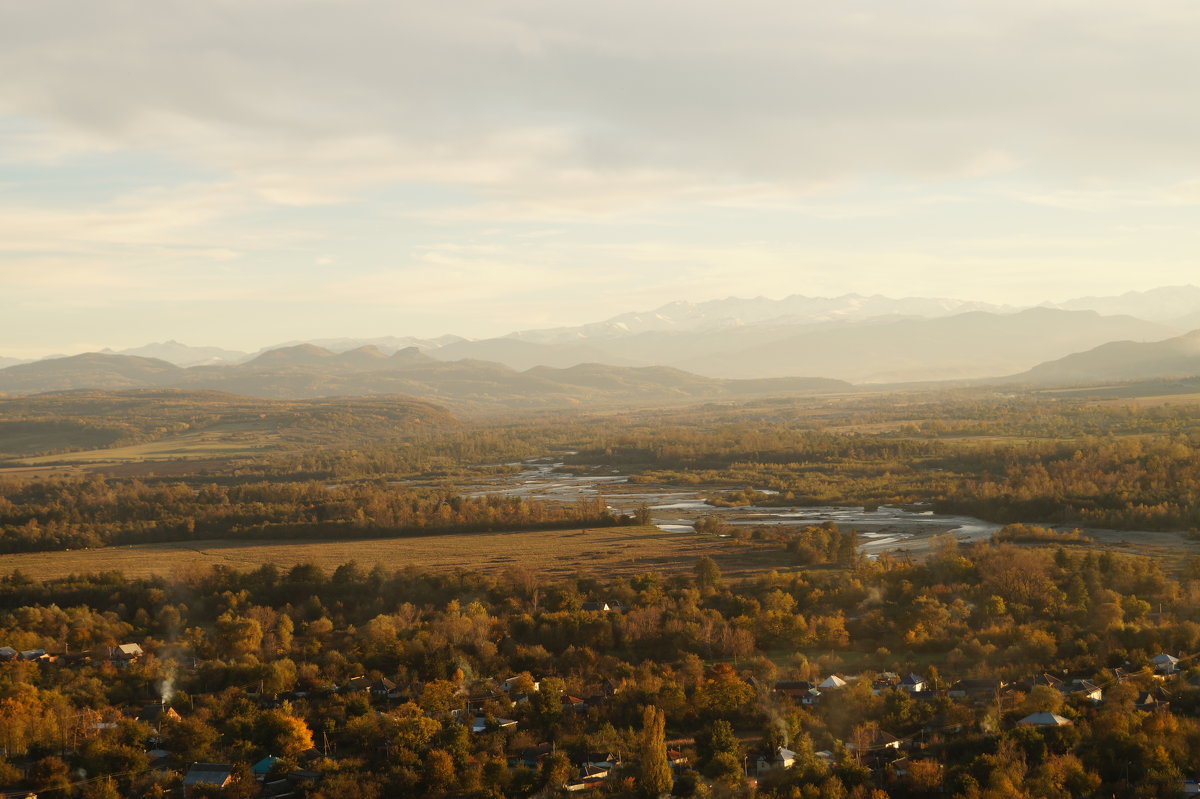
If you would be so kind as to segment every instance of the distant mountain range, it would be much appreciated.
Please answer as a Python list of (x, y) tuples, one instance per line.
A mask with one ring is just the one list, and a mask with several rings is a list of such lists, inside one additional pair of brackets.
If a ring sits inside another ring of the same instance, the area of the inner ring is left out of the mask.
[(1133, 291), (1117, 296), (1076, 298), (1056, 305), (1047, 303), (1047, 307), (1055, 307), (1067, 310), (1090, 310), (1106, 315), (1128, 315), (1151, 321), (1166, 323), (1181, 329), (1188, 330), (1200, 327), (1200, 287), (1191, 285), (1158, 288), (1140, 292)]
[(616, 359), (661, 363), (711, 376), (732, 378), (781, 376), (793, 374), (819, 375), (861, 383), (876, 383), (989, 377), (1030, 368), (1038, 363), (1116, 339), (1155, 340), (1177, 332), (1166, 326), (1129, 317), (1104, 317), (1089, 311), (1068, 311), (1038, 308), (1014, 313), (974, 311), (935, 318), (878, 318), (861, 322), (740, 327), (726, 330), (694, 333), (672, 332), (644, 333), (596, 344)]
[(165, 342), (148, 344), (140, 347), (116, 351), (109, 349), (100, 350), (105, 354), (118, 354), (159, 359), (181, 366), (188, 366), (227, 363), (236, 363), (250, 356), (246, 353), (214, 347), (193, 347), (171, 340)]
[(731, 298), (697, 303), (673, 302), (652, 311), (621, 314), (605, 321), (573, 327), (520, 331), (506, 337), (546, 344), (559, 344), (583, 340), (613, 339), (653, 332), (685, 332), (714, 331), (761, 325), (772, 327), (803, 325), (827, 322), (854, 322), (883, 317), (914, 317), (933, 318), (971, 311), (1010, 312), (1019, 309), (985, 303), (943, 298), (908, 298), (894, 299), (876, 295), (847, 294), (839, 297), (825, 298), (793, 295), (777, 301), (761, 297), (751, 299)]
[(0, 393), (23, 394), (90, 388), (97, 389), (169, 388), (217, 390), (245, 396), (288, 399), (340, 396), (402, 395), (441, 400), (459, 407), (568, 407), (577, 405), (656, 404), (716, 399), (731, 399), (800, 392), (837, 392), (852, 388), (842, 381), (817, 378), (790, 378), (755, 380), (727, 380), (708, 378), (665, 367), (625, 367), (591, 364), (567, 368), (537, 367), (520, 372), (498, 363), (466, 359), (450, 362), (434, 360), (413, 347), (387, 355), (373, 346), (337, 353), (308, 343), (269, 351), (239, 365), (180, 367), (159, 359), (114, 354), (92, 353), (19, 365), (0, 370)]
[[(452, 335), (430, 338), (390, 336), (367, 339), (333, 338), (288, 343), (252, 353), (166, 341), (137, 348), (26, 362), (0, 358), (0, 391), (21, 392), (74, 387), (199, 386), (262, 396), (305, 397), (358, 392), (376, 394), (406, 386), (432, 391), (431, 396), (462, 395), (469, 383), (484, 396), (518, 396), (513, 380), (547, 379), (538, 369), (671, 367), (673, 374), (708, 380), (756, 380), (806, 375), (863, 384), (988, 378), (1017, 374), (1039, 383), (1059, 369), (1068, 380), (1083, 380), (1088, 369), (1100, 369), (1099, 360), (1071, 360), (1110, 343), (1120, 351), (1149, 352), (1129, 345), (1163, 342), (1200, 326), (1200, 287), (1178, 286), (1106, 297), (1086, 297), (1024, 309), (944, 298), (892, 298), (852, 294), (831, 298), (795, 295), (779, 300), (730, 298), (699, 303), (673, 302), (651, 311), (621, 314), (607, 320), (573, 327), (521, 331), (491, 339), (471, 340)], [(97, 360), (104, 355), (138, 358), (151, 362)], [(1125, 372), (1158, 373), (1148, 363)], [(453, 390), (435, 385), (445, 380), (459, 386)], [(1189, 369), (1176, 357), (1173, 369)]]

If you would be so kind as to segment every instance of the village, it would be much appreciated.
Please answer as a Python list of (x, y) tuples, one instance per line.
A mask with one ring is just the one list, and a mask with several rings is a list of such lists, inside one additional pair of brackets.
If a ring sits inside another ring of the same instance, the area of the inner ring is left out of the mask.
[[(277, 737), (281, 751), (258, 750), (253, 762), (190, 761), (182, 730), (196, 705), (207, 702), (202, 690), (179, 691), (161, 682), (141, 685), (142, 692), (161, 692), (160, 701), (85, 711), (63, 734), (56, 756), (70, 761), (100, 737), (131, 736), (145, 747), (139, 762), (160, 796), (317, 796), (326, 777), (342, 771), (342, 763), (387, 762), (412, 742), (457, 742), (462, 760), (494, 784), (519, 795), (521, 786), (574, 795), (623, 793), (635, 787), (645, 753), (637, 749), (637, 734), (621, 736), (615, 726), (646, 701), (644, 685), (626, 668), (590, 684), (575, 676), (524, 672), (489, 678), (454, 672), (448, 679), (395, 681), (377, 670), (302, 690), (266, 690), (267, 680), (221, 691), (221, 702), (239, 705), (242, 713), (275, 713), (294, 720), (292, 734)], [(761, 662), (741, 668), (733, 661), (704, 664), (684, 700), (683, 716), (701, 724), (699, 734), (661, 740), (676, 796), (704, 795), (715, 786), (733, 794), (770, 789), (791, 774), (860, 773), (861, 784), (903, 795), (921, 795), (918, 786), (943, 770), (954, 739), (996, 735), (1031, 730), (1048, 741), (1067, 740), (1076, 721), (1095, 719), (1110, 702), (1140, 716), (1170, 713), (1173, 697), (1186, 695), (1194, 713), (1200, 672), (1192, 668), (1193, 657), (1161, 653), (1140, 662), (1070, 674), (1032, 673), (1018, 679), (951, 677), (937, 668), (902, 674), (888, 671), (815, 675), (810, 679), (772, 678)], [(169, 673), (172, 684), (193, 686), (213, 665), (179, 651), (149, 640), (78, 652), (0, 647), (0, 677), (62, 683), (70, 671), (89, 670), (127, 680), (133, 675)], [(831, 734), (837, 719), (862, 702), (885, 708), (895, 728), (870, 719), (848, 725), (844, 738)], [(581, 602), (577, 615), (594, 620), (620, 616), (625, 609), (618, 600)], [(5, 790), (0, 796), (28, 798), (63, 795), (62, 788)], [(1195, 778), (1182, 777), (1177, 785), (1181, 796), (1200, 793)], [(80, 768), (71, 784), (86, 786), (95, 778)], [(0, 744), (9, 758), (8, 737), (0, 727)], [(346, 723), (311, 724), (313, 719), (340, 719)], [(815, 718), (833, 722), (822, 734)], [(789, 723), (746, 723), (790, 717)]]

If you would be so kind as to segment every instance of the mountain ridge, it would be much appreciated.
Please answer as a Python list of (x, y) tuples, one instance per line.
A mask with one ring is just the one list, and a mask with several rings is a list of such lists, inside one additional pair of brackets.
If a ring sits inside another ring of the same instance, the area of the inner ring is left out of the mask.
[[(186, 368), (137, 356), (94, 353), (0, 369), (0, 393), (25, 395), (76, 389), (169, 389), (218, 391), (271, 399), (309, 399), (329, 397), (401, 396), (475, 407), (571, 407), (583, 404), (660, 403), (742, 397), (774, 392), (835, 392), (853, 389), (848, 382), (818, 378), (794, 378), (777, 382), (720, 380), (662, 367), (635, 368), (600, 364), (583, 364), (568, 368), (537, 367), (521, 372), (499, 363), (470, 359), (440, 361), (418, 352), (402, 350), (391, 356), (351, 351), (351, 359), (312, 345), (298, 345), (236, 365), (205, 365)], [(360, 355), (370, 359), (366, 367), (360, 365)]]
[(1073, 353), (1062, 358), (1040, 364), (1008, 379), (1015, 382), (1078, 384), (1192, 377), (1200, 375), (1200, 328), (1178, 336), (1154, 342), (1112, 341), (1082, 352)]
[[(148, 357), (186, 368), (253, 364), (260, 369), (306, 369), (317, 363), (348, 374), (358, 370), (391, 371), (420, 358), (445, 362), (476, 360), (503, 364), (519, 372), (538, 366), (566, 368), (587, 362), (629, 367), (664, 365), (713, 378), (744, 379), (814, 375), (862, 383), (974, 379), (1015, 374), (1113, 340), (1156, 341), (1200, 326), (1200, 288), (1189, 284), (1107, 296), (1091, 296), (1021, 308), (976, 301), (934, 297), (903, 297), (850, 293), (831, 298), (793, 294), (782, 299), (729, 297), (701, 302), (675, 301), (648, 311), (634, 311), (578, 326), (519, 331), (475, 340), (449, 334), (433, 338), (386, 336), (371, 338), (324, 338), (269, 346), (251, 354), (215, 347), (194, 347), (170, 340), (114, 352), (106, 349), (98, 353)], [(97, 379), (126, 384), (132, 376), (97, 375)], [(0, 370), (31, 362), (0, 358)]]

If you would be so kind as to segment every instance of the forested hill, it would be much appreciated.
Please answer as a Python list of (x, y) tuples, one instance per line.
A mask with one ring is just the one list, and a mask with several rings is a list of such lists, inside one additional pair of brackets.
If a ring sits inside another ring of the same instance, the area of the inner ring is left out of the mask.
[(666, 367), (625, 367), (586, 363), (566, 368), (539, 367), (520, 372), (498, 363), (477, 360), (437, 361), (409, 348), (388, 356), (369, 346), (339, 354), (308, 344), (274, 350), (242, 365), (180, 367), (155, 359), (113, 354), (92, 353), (19, 365), (0, 370), (0, 393), (19, 395), (75, 389), (119, 389), (166, 388), (215, 390), (256, 397), (295, 399), (320, 397), (402, 395), (432, 399), (462, 407), (566, 407), (584, 404), (664, 403), (798, 392), (838, 392), (852, 388), (841, 380), (795, 377), (760, 380), (729, 380), (705, 377)]
[(458, 420), (441, 405), (401, 397), (324, 400), (268, 400), (216, 392), (150, 389), (126, 391), (71, 391), (0, 400), (0, 459), (136, 445), (175, 439), (183, 449), (162, 453), (163, 457), (190, 457), (235, 446), (240, 450), (252, 453), (264, 447), (287, 450), (293, 445), (335, 445), (350, 447), (419, 432), (457, 426)]

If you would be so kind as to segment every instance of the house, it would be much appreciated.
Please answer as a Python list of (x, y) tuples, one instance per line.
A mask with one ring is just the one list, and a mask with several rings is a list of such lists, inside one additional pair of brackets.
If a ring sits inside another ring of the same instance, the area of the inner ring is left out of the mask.
[(856, 740), (846, 742), (846, 748), (851, 751), (859, 751), (864, 752), (886, 750), (884, 749), (899, 750), (902, 740), (888, 732), (872, 726), (862, 731), (861, 736), (856, 736)]
[(374, 697), (381, 698), (385, 698), (392, 694), (397, 688), (396, 683), (384, 677), (380, 678), (370, 683), (367, 687), (368, 692)]
[(612, 752), (598, 751), (590, 751), (570, 758), (573, 765), (580, 769), (589, 768), (593, 770), (611, 770), (621, 762), (620, 757)]
[(823, 691), (826, 690), (835, 690), (844, 687), (848, 684), (844, 679), (836, 675), (832, 675), (817, 685), (817, 688)]
[(1103, 691), (1101, 687), (1090, 681), (1082, 679), (1075, 679), (1069, 684), (1064, 692), (1070, 696), (1074, 696), (1089, 700), (1096, 703), (1102, 702), (1103, 696)]
[(875, 695), (880, 695), (897, 687), (900, 681), (900, 676), (892, 672), (883, 672), (875, 677), (872, 683), (872, 690)]
[(298, 754), (295, 758), (300, 764), (310, 764), (324, 757), (326, 754), (316, 747), (311, 747)]
[(577, 776), (568, 781), (564, 788), (569, 793), (581, 792), (600, 788), (609, 778), (608, 770), (599, 771), (585, 767), (579, 771)]
[(233, 764), (203, 763), (192, 763), (184, 777), (183, 784), (185, 796), (192, 796), (191, 788), (198, 785), (211, 785), (221, 788), (227, 787), (232, 781)]
[(466, 698), (466, 709), (468, 713), (478, 714), (482, 714), (489, 703), (498, 703), (502, 702), (505, 705), (510, 704), (508, 698), (492, 691), (481, 691), (470, 695)]
[(492, 729), (496, 729), (504, 731), (511, 731), (517, 728), (518, 722), (514, 720), (499, 718), (490, 720), (486, 717), (479, 716), (472, 718), (471, 727), (472, 733), (481, 733)]
[(1134, 702), (1134, 708), (1140, 710), (1150, 712), (1169, 709), (1170, 702), (1164, 701), (1156, 692), (1146, 691), (1141, 691)]
[(293, 799), (300, 796), (307, 795), (308, 791), (303, 786), (310, 785), (320, 779), (323, 775), (319, 772), (308, 770), (298, 770), (289, 773), (281, 779), (271, 779), (264, 782), (262, 792), (260, 796), (264, 799)]
[(992, 679), (961, 679), (952, 684), (948, 692), (949, 697), (959, 699), (987, 699), (994, 698), (1007, 688), (1008, 684), (1000, 680)]
[(18, 651), (13, 648), (8, 646), (0, 647), (0, 662), (6, 662), (14, 660), (18, 657)]
[(1162, 653), (1151, 658), (1151, 663), (1153, 663), (1157, 673), (1161, 675), (1170, 675), (1179, 671), (1180, 659), (1166, 653)]
[(1028, 715), (1017, 722), (1017, 726), (1046, 727), (1059, 727), (1068, 726), (1072, 724), (1070, 720), (1056, 714), (1048, 712), (1039, 712)]
[(909, 693), (921, 692), (925, 690), (926, 685), (926, 681), (922, 678), (910, 672), (899, 682), (899, 689)]
[(269, 773), (280, 760), (278, 757), (271, 756), (267, 756), (253, 765), (250, 769), (257, 781), (264, 782)]
[(581, 608), (583, 611), (598, 612), (609, 612), (612, 608), (608, 603), (603, 601), (587, 601), (582, 603)]
[(769, 759), (764, 755), (760, 755), (756, 762), (756, 774), (762, 774), (774, 770), (780, 770), (789, 768), (794, 764), (796, 757), (796, 752), (779, 746), (771, 755)]
[(179, 765), (168, 751), (160, 748), (154, 748), (146, 751), (149, 769), (153, 775), (160, 778), (171, 777), (177, 773)]
[(608, 779), (619, 760), (618, 758), (610, 753), (596, 752), (591, 752), (578, 756), (572, 757), (571, 762), (577, 772), (578, 778), (568, 785), (568, 790), (572, 790), (571, 785), (581, 786), (573, 790), (581, 790), (585, 787), (592, 787), (599, 781)]
[(1062, 691), (1064, 683), (1062, 679), (1047, 673), (1040, 673), (1026, 680), (1023, 684), (1029, 689), (1039, 686), (1047, 687)]
[(524, 748), (514, 756), (509, 756), (508, 761), (510, 767), (524, 767), (533, 769), (537, 769), (540, 765), (542, 761), (547, 756), (553, 751), (553, 746), (549, 743), (543, 743), (536, 746), (528, 747)]
[(808, 692), (815, 688), (815, 684), (808, 681), (780, 681), (775, 684), (774, 689), (777, 693), (798, 701), (803, 701)]
[(108, 659), (115, 664), (128, 664), (142, 657), (144, 653), (140, 645), (133, 643), (125, 643), (109, 649), (108, 654)]
[(58, 656), (58, 660), (61, 665), (75, 667), (88, 665), (94, 662), (95, 656), (93, 652), (88, 651), (82, 652), (65, 652)]
[(561, 697), (560, 702), (563, 710), (573, 710), (577, 712), (585, 712), (588, 706), (586, 700), (577, 696), (569, 695), (565, 695)]
[(39, 648), (22, 651), (18, 654), (18, 659), (23, 661), (44, 662), (50, 661), (51, 657), (44, 649)]
[[(502, 690), (507, 693), (511, 693), (515, 690), (520, 691), (523, 687), (527, 687), (523, 675), (514, 675), (504, 680), (502, 684)], [(536, 692), (540, 690), (540, 681), (532, 680), (530, 684), (532, 686), (529, 692)]]
[(144, 706), (136, 717), (136, 721), (147, 724), (158, 730), (163, 721), (177, 722), (182, 720), (181, 716), (172, 708), (162, 703), (156, 703)]
[(592, 694), (584, 698), (587, 707), (599, 707), (608, 704), (610, 701), (610, 697), (603, 694)]

